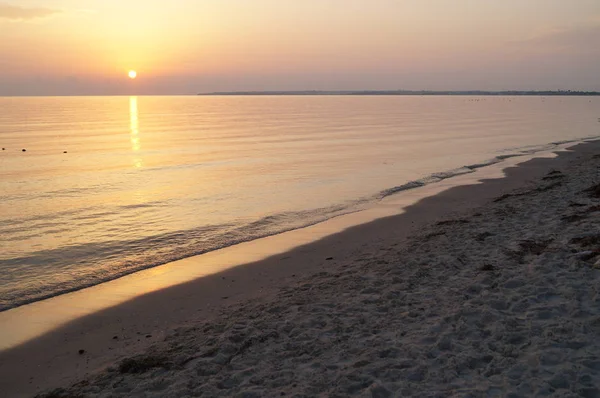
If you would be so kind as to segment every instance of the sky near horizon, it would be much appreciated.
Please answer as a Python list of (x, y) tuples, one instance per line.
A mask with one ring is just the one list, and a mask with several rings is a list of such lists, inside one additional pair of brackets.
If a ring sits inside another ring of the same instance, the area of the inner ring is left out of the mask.
[[(191, 94), (201, 92), (251, 90), (332, 90), (395, 89), (469, 90), (546, 89), (600, 90), (600, 0), (186, 0), (0, 0), (0, 95), (175, 94)], [(138, 78), (130, 81), (127, 76), (128, 70), (137, 70)]]

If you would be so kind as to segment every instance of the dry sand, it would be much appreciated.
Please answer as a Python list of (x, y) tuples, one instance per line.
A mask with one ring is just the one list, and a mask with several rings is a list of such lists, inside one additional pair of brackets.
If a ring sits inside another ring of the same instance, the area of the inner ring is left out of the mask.
[(0, 354), (0, 390), (8, 396), (29, 396), (42, 389), (64, 387), (45, 396), (168, 397), (201, 396), (416, 396), (600, 396), (600, 300), (599, 291), (600, 228), (600, 188), (585, 191), (600, 182), (600, 143), (587, 143), (554, 159), (536, 159), (507, 171), (508, 177), (472, 186), (454, 188), (415, 204), (404, 214), (356, 227), (280, 256), (149, 295), (77, 321), (43, 337)]

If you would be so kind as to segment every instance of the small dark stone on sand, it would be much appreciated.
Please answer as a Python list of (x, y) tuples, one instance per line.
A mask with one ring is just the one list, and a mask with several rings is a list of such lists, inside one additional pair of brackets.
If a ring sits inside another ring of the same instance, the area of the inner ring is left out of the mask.
[(226, 296), (223, 296), (222, 299), (227, 299), (230, 297)]
[(118, 339), (118, 336), (114, 335), (116, 336), (112, 336), (114, 337), (111, 339), (116, 340)]
[(26, 152), (26, 149), (22, 149), (22, 152)]
[(68, 151), (63, 151), (64, 154), (68, 153), (66, 152)]
[(147, 338), (151, 338), (152, 336), (153, 335), (149, 334), (145, 336)]
[(332, 257), (327, 257), (326, 259), (327, 261), (335, 259)]
[(80, 349), (78, 352), (80, 356), (81, 355), (85, 353), (85, 350), (84, 349)]
[(2, 150), (4, 151), (5, 149), (3, 146)]

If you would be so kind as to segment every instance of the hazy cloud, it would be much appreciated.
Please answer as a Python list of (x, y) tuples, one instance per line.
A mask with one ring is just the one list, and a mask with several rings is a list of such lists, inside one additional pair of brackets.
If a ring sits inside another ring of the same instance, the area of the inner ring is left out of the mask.
[(19, 20), (28, 20), (47, 17), (62, 12), (59, 10), (53, 9), (40, 7), (36, 8), (28, 8), (10, 5), (8, 4), (0, 4), (0, 19)]
[(521, 41), (520, 44), (543, 50), (548, 50), (572, 52), (579, 52), (583, 51), (591, 53), (595, 53), (599, 52), (598, 44), (600, 41), (600, 23), (595, 23), (584, 26), (565, 28), (559, 28), (531, 38)]

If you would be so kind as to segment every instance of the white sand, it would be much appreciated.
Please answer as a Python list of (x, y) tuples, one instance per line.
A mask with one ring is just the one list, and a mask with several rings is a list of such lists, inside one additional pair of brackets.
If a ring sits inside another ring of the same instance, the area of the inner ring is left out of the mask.
[[(377, 234), (338, 243), (346, 255), (321, 262), (323, 271), (282, 282), (273, 293), (220, 307), (217, 316), (189, 318), (188, 327), (168, 328), (151, 347), (143, 347), (105, 369), (100, 369), (52, 396), (152, 397), (217, 396), (261, 397), (266, 396), (514, 396), (600, 396), (600, 266), (594, 265), (600, 257), (600, 189), (596, 198), (583, 190), (600, 182), (599, 143), (580, 146), (575, 154), (562, 155), (556, 160), (533, 161), (527, 170), (535, 179), (516, 191), (504, 190), (523, 183), (523, 168), (504, 181), (455, 189), (461, 194), (447, 193), (418, 205), (436, 215), (444, 215), (404, 243), (399, 241), (393, 229), (397, 218), (378, 223)], [(496, 198), (475, 209), (464, 211), (456, 203), (472, 195), (474, 203), (492, 193)]]

